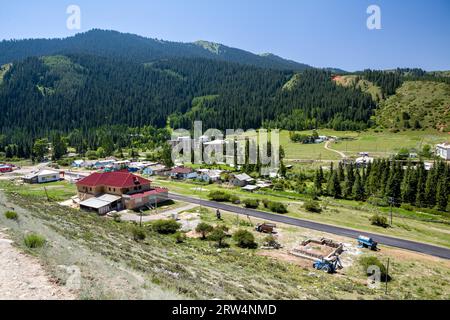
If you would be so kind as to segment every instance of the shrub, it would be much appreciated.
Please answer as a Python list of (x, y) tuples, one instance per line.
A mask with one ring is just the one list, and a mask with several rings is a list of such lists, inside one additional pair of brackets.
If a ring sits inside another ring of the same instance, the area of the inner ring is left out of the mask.
[(243, 248), (248, 248), (253, 249), (257, 247), (254, 236), (252, 233), (246, 230), (240, 229), (233, 234), (233, 240), (237, 242), (237, 246)]
[(196, 232), (200, 233), (202, 236), (203, 241), (205, 239), (206, 239), (207, 234), (213, 231), (214, 227), (204, 222), (202, 222), (198, 224), (196, 228)]
[(288, 212), (287, 208), (286, 207), (283, 203), (271, 201), (268, 205), (268, 209), (269, 209), (273, 212), (283, 214)]
[(97, 159), (97, 155), (96, 151), (90, 150), (88, 150), (85, 155), (89, 160), (95, 160)]
[(262, 202), (265, 208), (268, 208), (269, 206), (270, 201), (266, 199), (265, 198)]
[(114, 221), (118, 223), (122, 221), (121, 219), (121, 215), (119, 213), (115, 213), (110, 217), (112, 217)]
[(227, 246), (224, 242), (225, 238), (227, 237), (227, 233), (228, 229), (226, 226), (219, 226), (215, 228), (214, 229), (209, 236), (208, 239), (212, 241), (216, 241), (219, 248), (226, 246)]
[(364, 272), (368, 275), (372, 275), (371, 271), (370, 273), (369, 271), (369, 267), (374, 266), (378, 267), (380, 270), (381, 276), (380, 274), (381, 278), (380, 280), (384, 282), (392, 280), (391, 279), (391, 277), (387, 275), (386, 267), (385, 266), (377, 257), (373, 256), (364, 256), (366, 257), (362, 257), (359, 259), (359, 263), (362, 267), (363, 271)]
[(310, 201), (306, 201), (303, 206), (306, 211), (316, 213), (320, 213), (322, 212), (322, 208), (321, 208), (319, 203), (318, 202), (313, 200), (308, 200)]
[(240, 199), (239, 197), (235, 195), (231, 195), (230, 198), (230, 200), (229, 201), (234, 204), (238, 204), (240, 203)]
[(33, 249), (43, 247), (46, 242), (45, 238), (37, 234), (29, 234), (25, 236), (24, 241), (25, 245), (29, 248)]
[(12, 211), (9, 211), (5, 212), (5, 217), (8, 219), (13, 220), (17, 220), (18, 218), (18, 214), (16, 212)]
[(407, 203), (403, 203), (402, 205), (401, 203), (401, 208), (408, 211), (414, 211), (414, 206), (411, 206), (413, 205)]
[(133, 226), (131, 230), (132, 231), (133, 239), (136, 241), (140, 241), (145, 240), (146, 236), (145, 230), (141, 227), (137, 226)]
[(173, 234), (177, 232), (181, 227), (181, 225), (173, 219), (169, 219), (171, 220), (157, 220), (152, 224), (153, 230), (161, 234)]
[(208, 198), (214, 201), (221, 202), (225, 202), (230, 201), (231, 197), (231, 195), (225, 192), (221, 191), (212, 191), (208, 194)]
[(377, 197), (372, 196), (373, 197), (369, 197), (367, 200), (368, 203), (373, 205), (375, 206), (384, 207), (388, 207), (389, 205), (389, 204), (386, 199), (384, 199)]
[(387, 218), (383, 216), (376, 214), (369, 218), (369, 219), (372, 225), (379, 226), (385, 228), (386, 228), (389, 226), (387, 220)]
[(178, 230), (175, 234), (176, 243), (182, 243), (186, 241), (186, 237), (187, 238), (185, 233), (179, 231)]
[(255, 199), (245, 199), (243, 202), (243, 203), (246, 208), (250, 208), (254, 209), (258, 208), (259, 204), (259, 200)]

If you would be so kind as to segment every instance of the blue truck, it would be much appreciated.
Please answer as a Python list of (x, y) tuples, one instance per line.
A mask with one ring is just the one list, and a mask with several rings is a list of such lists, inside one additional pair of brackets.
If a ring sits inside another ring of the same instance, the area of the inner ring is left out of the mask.
[(375, 251), (379, 248), (377, 248), (378, 243), (371, 238), (370, 237), (362, 236), (363, 235), (359, 236), (357, 240), (358, 242), (358, 246), (361, 248), (370, 248), (370, 249)]

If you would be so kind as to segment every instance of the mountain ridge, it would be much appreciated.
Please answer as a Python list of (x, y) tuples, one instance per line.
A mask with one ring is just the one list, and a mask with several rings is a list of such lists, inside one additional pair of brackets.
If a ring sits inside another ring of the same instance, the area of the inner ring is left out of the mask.
[(109, 30), (93, 29), (67, 38), (7, 40), (0, 41), (0, 65), (34, 56), (45, 56), (63, 54), (79, 54), (102, 55), (119, 58), (128, 58), (136, 62), (146, 63), (163, 59), (174, 58), (205, 58), (242, 64), (271, 69), (300, 71), (313, 68), (309, 65), (282, 58), (273, 54), (265, 55), (258, 55), (245, 50), (230, 47), (219, 43), (203, 40), (192, 42), (176, 42), (145, 37), (139, 35)]

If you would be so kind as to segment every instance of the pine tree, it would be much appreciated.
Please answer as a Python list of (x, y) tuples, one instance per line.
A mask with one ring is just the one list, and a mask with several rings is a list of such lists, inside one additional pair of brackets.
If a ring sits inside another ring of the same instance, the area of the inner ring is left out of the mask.
[(320, 172), (320, 170), (316, 170), (314, 178), (314, 191), (316, 195), (321, 195), (323, 191), (322, 188), (323, 178)]
[(438, 166), (436, 164), (428, 173), (428, 174), (425, 186), (425, 202), (427, 206), (431, 208), (435, 206), (436, 204), (436, 187), (437, 187), (436, 183)]
[(403, 179), (401, 187), (401, 198), (404, 203), (414, 204), (416, 200), (417, 186), (417, 171), (411, 168), (411, 164), (408, 164), (408, 166)]
[(341, 198), (342, 194), (339, 177), (338, 178), (338, 173), (335, 171), (334, 171), (329, 181), (328, 186), (328, 193), (331, 197), (332, 196), (337, 199)]
[(352, 191), (354, 199), (358, 201), (363, 201), (365, 198), (365, 193), (364, 186), (359, 170), (356, 170), (355, 178), (355, 182), (353, 186), (353, 190)]
[(418, 207), (426, 207), (425, 186), (427, 178), (427, 174), (424, 168), (424, 164), (422, 163), (421, 163), (418, 168), (418, 179), (416, 195), (415, 204)]
[(344, 198), (349, 198), (352, 196), (353, 190), (353, 186), (355, 182), (355, 179), (353, 165), (351, 164), (349, 165), (348, 165), (346, 169), (347, 173), (345, 179), (343, 194)]
[(437, 186), (436, 197), (436, 205), (438, 210), (442, 211), (446, 211), (447, 209), (448, 201), (450, 193), (449, 189), (450, 179), (449, 166), (447, 165), (442, 165), (440, 169), (441, 169), (440, 176), (438, 180)]
[(52, 159), (54, 160), (58, 160), (62, 158), (67, 152), (67, 146), (65, 142), (63, 140), (60, 134), (61, 133), (56, 133), (53, 135), (52, 142)]
[(401, 195), (402, 168), (400, 163), (396, 163), (391, 165), (391, 168), (388, 180), (387, 181), (385, 191), (385, 196), (387, 197), (391, 197), (395, 199), (400, 199)]

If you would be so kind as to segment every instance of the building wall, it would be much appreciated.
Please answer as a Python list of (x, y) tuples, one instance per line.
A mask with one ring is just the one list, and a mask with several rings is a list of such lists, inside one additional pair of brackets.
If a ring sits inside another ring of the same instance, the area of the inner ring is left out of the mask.
[(56, 174), (44, 175), (39, 175), (38, 178), (38, 183), (43, 183), (50, 182), (59, 181), (60, 178), (58, 173), (54, 173)]
[(105, 186), (89, 187), (78, 185), (77, 189), (81, 199), (81, 195), (84, 195), (85, 199), (87, 199), (93, 196), (98, 196), (105, 193), (121, 196), (125, 194), (129, 194), (146, 191), (150, 190), (151, 187), (149, 183), (145, 185), (140, 185), (141, 188), (138, 186), (131, 188), (103, 187)]
[(154, 205), (157, 199), (157, 203), (161, 203), (168, 200), (168, 192), (164, 192), (156, 195), (150, 195), (139, 198), (130, 198), (128, 200), (125, 196), (123, 200), (126, 209), (131, 209), (129, 210), (137, 209), (149, 204)]
[(448, 160), (450, 160), (450, 149), (447, 148), (437, 147), (437, 154), (442, 158)]

